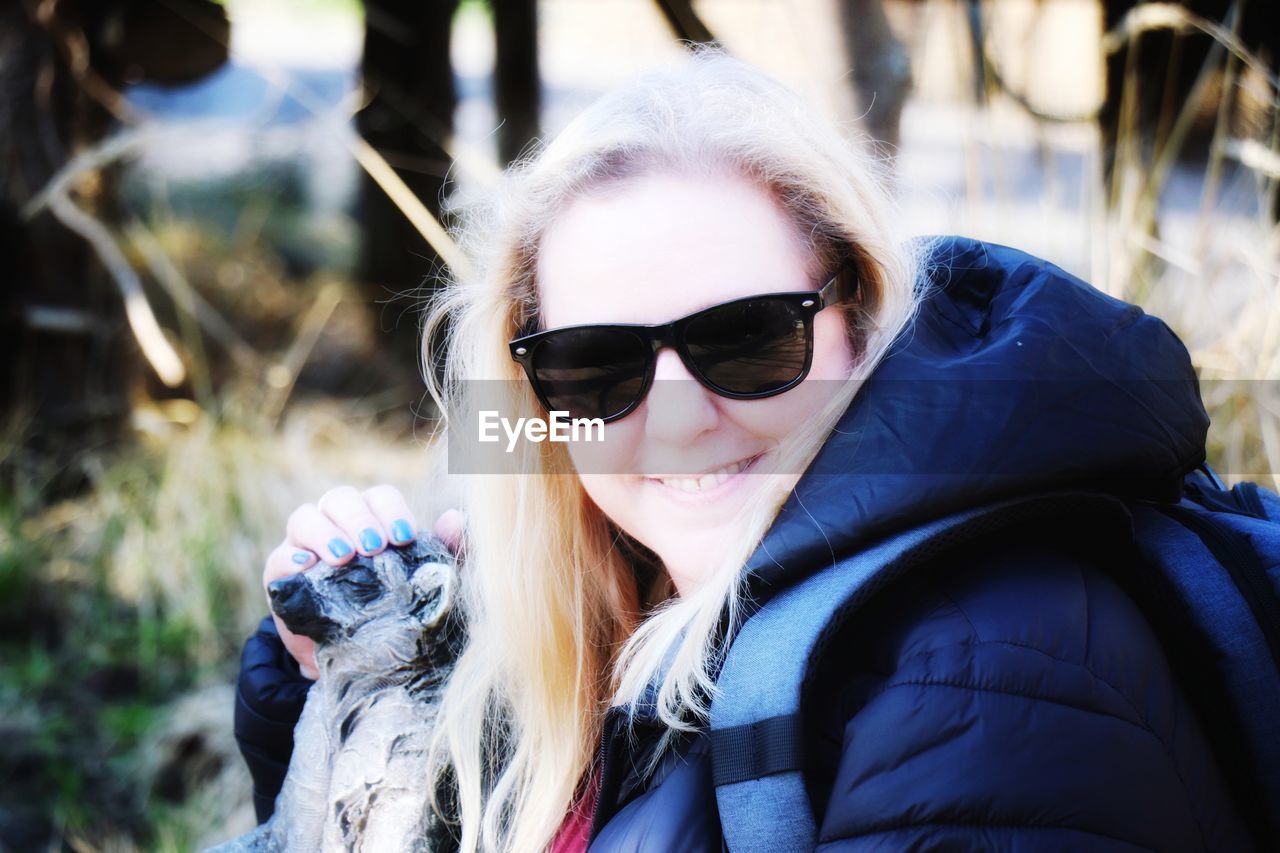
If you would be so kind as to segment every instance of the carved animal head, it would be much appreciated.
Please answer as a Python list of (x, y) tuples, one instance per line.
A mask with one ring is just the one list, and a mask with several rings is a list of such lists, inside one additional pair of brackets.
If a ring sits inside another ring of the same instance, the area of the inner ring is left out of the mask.
[(403, 548), (390, 548), (372, 558), (359, 556), (342, 566), (321, 565), (274, 581), (268, 587), (272, 609), (292, 632), (312, 638), (317, 644), (317, 662), (325, 672), (339, 658), (349, 667), (369, 671), (409, 663), (431, 652), (433, 634), (442, 634), (458, 588), (454, 558), (440, 540), (425, 537)]

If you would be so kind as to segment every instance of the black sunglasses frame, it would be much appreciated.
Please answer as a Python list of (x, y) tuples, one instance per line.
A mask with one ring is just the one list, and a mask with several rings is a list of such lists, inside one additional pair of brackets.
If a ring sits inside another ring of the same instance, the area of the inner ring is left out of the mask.
[[(813, 351), (813, 318), (823, 309), (837, 303), (837, 283), (850, 264), (845, 263), (818, 290), (764, 293), (740, 298), (717, 304), (664, 324), (585, 324), (562, 327), (524, 335), (509, 342), (511, 358), (523, 367), (537, 398), (549, 412), (554, 408), (546, 397), (536, 374), (534, 363), (539, 346), (546, 340), (564, 332), (589, 329), (598, 330), (612, 330), (633, 335), (649, 344), (643, 386), (632, 402), (619, 412), (605, 416), (597, 416), (605, 423), (620, 420), (633, 412), (646, 398), (654, 379), (657, 353), (666, 346), (674, 349), (686, 367), (698, 382), (718, 395), (732, 399), (762, 399), (784, 393), (802, 382), (811, 370)], [(694, 362), (683, 337), (688, 326), (705, 315), (741, 303), (756, 302), (762, 300), (776, 300), (798, 308), (804, 324), (806, 349), (803, 367), (794, 379), (778, 387), (761, 392), (748, 393), (736, 392), (720, 387), (707, 378)], [(860, 289), (860, 282), (854, 282), (855, 299)]]

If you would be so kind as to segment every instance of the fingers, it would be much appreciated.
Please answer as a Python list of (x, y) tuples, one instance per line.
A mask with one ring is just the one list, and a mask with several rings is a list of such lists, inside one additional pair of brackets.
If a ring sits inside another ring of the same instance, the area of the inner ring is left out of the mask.
[(388, 533), (391, 545), (403, 545), (413, 541), (417, 533), (417, 525), (413, 514), (400, 491), (391, 485), (377, 485), (362, 492), (363, 500), (384, 531)]
[(309, 550), (331, 564), (337, 565), (349, 562), (356, 552), (356, 538), (338, 525), (314, 504), (305, 504), (295, 509), (286, 523), (287, 541), (297, 549)]
[(286, 537), (268, 556), (263, 575), (264, 590), (272, 581), (309, 568), (319, 562), (316, 554), (309, 550), (299, 548)]
[(388, 532), (374, 514), (363, 495), (352, 486), (340, 486), (326, 492), (317, 503), (317, 507), (329, 520), (332, 524), (342, 531), (342, 544), (327, 540), (325, 544), (337, 562), (345, 562), (352, 555), (341, 546), (354, 544), (355, 550), (366, 556), (378, 553), (385, 549), (388, 541)]
[[(287, 523), (287, 538), (296, 548), (311, 551), (330, 564), (341, 565), (351, 560), (356, 553), (368, 556), (380, 553), (389, 545), (404, 545), (413, 541), (418, 533), (414, 515), (399, 490), (389, 485), (378, 485), (361, 492), (351, 486), (340, 486), (325, 493), (316, 504), (306, 504), (295, 510)], [(303, 568), (308, 567), (301, 555), (289, 555)]]
[(444, 512), (437, 520), (434, 526), (433, 532), (436, 537), (443, 541), (450, 551), (456, 555), (461, 547), (466, 518), (462, 512), (456, 509), (451, 509)]

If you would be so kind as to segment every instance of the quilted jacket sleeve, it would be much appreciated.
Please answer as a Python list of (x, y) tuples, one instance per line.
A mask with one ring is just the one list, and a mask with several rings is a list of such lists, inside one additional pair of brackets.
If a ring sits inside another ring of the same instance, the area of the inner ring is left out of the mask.
[(275, 799), (281, 788), (293, 749), (293, 730), (301, 714), (308, 690), (313, 682), (302, 675), (295, 661), (285, 648), (271, 617), (267, 615), (244, 645), (237, 686), (234, 719), (235, 738), (253, 779), (255, 812), (260, 823), (268, 819), (273, 812)]
[(1136, 605), (1107, 574), (1086, 561), (1025, 542), (962, 555), (886, 594), (892, 596), (840, 639), (840, 686), (828, 708), (829, 774), (813, 791), (822, 850), (1074, 850), (1245, 851), (1253, 848), (1199, 724), (1174, 679), (1160, 645)]

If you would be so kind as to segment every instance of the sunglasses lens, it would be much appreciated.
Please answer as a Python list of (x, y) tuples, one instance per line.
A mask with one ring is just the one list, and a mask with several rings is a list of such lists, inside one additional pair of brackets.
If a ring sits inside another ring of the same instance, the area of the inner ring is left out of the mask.
[(553, 410), (568, 411), (572, 417), (606, 418), (621, 413), (638, 400), (644, 391), (649, 363), (650, 349), (646, 341), (635, 335), (618, 329), (568, 329), (544, 339), (534, 352), (533, 367), (541, 393)]
[(810, 347), (809, 327), (800, 308), (787, 300), (763, 298), (733, 303), (702, 314), (686, 325), (684, 339), (693, 363), (708, 382), (727, 392), (748, 395), (765, 395), (793, 383), (804, 371)]

